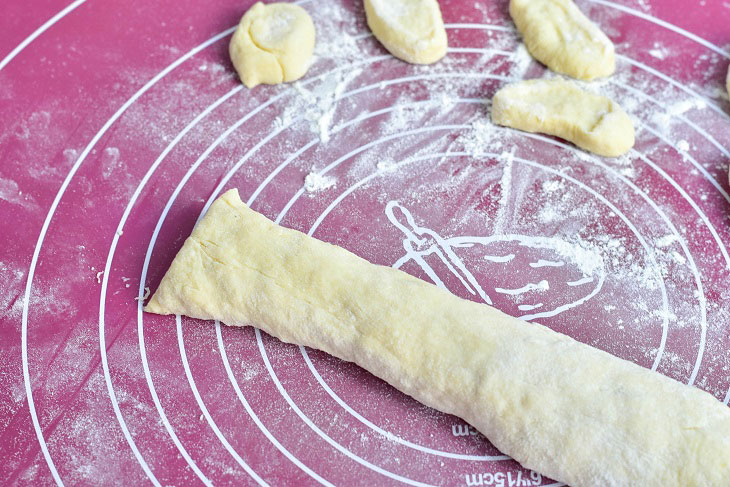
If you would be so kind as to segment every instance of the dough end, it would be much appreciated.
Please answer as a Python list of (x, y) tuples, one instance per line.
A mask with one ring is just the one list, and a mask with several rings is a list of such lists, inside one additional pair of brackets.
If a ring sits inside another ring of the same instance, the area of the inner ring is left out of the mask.
[(158, 301), (157, 296), (153, 295), (148, 304), (143, 308), (144, 312), (163, 315), (173, 314), (165, 309)]

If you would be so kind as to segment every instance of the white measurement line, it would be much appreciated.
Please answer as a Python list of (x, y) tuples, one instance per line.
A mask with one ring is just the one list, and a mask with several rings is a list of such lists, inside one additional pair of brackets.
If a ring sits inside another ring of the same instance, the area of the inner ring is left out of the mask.
[(730, 60), (730, 54), (723, 49), (701, 37), (675, 25), (648, 14), (626, 6), (617, 3), (604, 0), (589, 0), (587, 1), (615, 9), (658, 25), (683, 36), (715, 52), (725, 58)]
[[(186, 354), (182, 327), (182, 323), (180, 315), (175, 316), (179, 350), (187, 379), (197, 403), (209, 425), (220, 442), (242, 468), (262, 487), (267, 487), (270, 485), (260, 477), (245, 461), (235, 450), (222, 433), (217, 424), (213, 419), (203, 401), (193, 377)], [(139, 310), (141, 315), (142, 307), (140, 301)]]
[[(7, 55), (0, 61), (0, 71), (23, 50), (38, 37), (52, 26), (85, 2), (87, 0), (76, 0), (65, 8), (52, 17), (27, 37), (19, 44)], [(57, 472), (54, 476), (54, 478), (58, 484), (61, 478), (57, 478)], [(53, 475), (55, 468), (51, 469)]]

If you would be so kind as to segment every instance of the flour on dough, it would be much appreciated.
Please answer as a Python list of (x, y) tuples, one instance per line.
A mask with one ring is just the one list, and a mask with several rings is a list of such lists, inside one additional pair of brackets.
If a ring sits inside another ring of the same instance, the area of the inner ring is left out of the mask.
[(229, 45), (229, 52), (232, 62), (242, 81), (249, 89), (259, 84), (275, 84), (297, 80), (305, 74), (310, 64), (315, 43), (315, 28), (310, 16), (303, 8), (289, 3), (278, 3), (264, 4), (258, 1), (242, 17)]
[(572, 0), (511, 0), (509, 8), (512, 18), (523, 37), (529, 52), (538, 60), (554, 71), (582, 80), (590, 80), (600, 77), (610, 76), (615, 70), (615, 52), (614, 45), (606, 35), (579, 10)]
[(557, 136), (565, 139), (584, 149), (603, 156), (616, 157), (625, 153), (634, 146), (634, 128), (631, 120), (618, 104), (603, 96), (582, 90), (575, 82), (558, 79), (524, 81), (508, 85), (497, 92), (493, 99), (491, 116), (494, 123), (529, 132), (538, 132)]
[(368, 25), (375, 36), (391, 54), (407, 62), (417, 64), (430, 64), (436, 62), (446, 54), (447, 44), (447, 37), (439, 5), (437, 0), (364, 0), (364, 4)]
[[(461, 417), (484, 434), (495, 446), (527, 467), (576, 487), (617, 486), (665, 487), (730, 485), (730, 409), (709, 394), (605, 353), (540, 325), (520, 321), (485, 304), (466, 300), (396, 269), (374, 265), (344, 249), (279, 226), (244, 205), (235, 189), (216, 199), (175, 258), (145, 310), (162, 314), (181, 314), (240, 326), (253, 325), (284, 341), (312, 347), (357, 364), (428, 406)], [(596, 319), (585, 326), (605, 326)]]

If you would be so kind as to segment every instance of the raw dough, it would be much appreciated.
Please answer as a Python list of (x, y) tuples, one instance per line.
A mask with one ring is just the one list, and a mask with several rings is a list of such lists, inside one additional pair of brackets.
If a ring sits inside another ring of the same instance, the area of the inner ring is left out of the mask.
[(428, 406), (462, 417), (483, 433), (500, 449), (528, 467), (574, 486), (730, 486), (730, 410), (709, 394), (583, 344), (540, 325), (519, 321), (489, 306), (462, 299), (399, 270), (373, 265), (345, 250), (279, 226), (245, 206), (234, 189), (217, 199), (175, 258), (146, 309), (159, 314), (180, 314), (203, 319), (217, 319), (229, 325), (255, 325), (284, 341), (316, 348), (357, 364)]
[(520, 81), (509, 85), (499, 90), (494, 96), (491, 115), (494, 123), (530, 132), (539, 132), (561, 137), (572, 142), (580, 147), (603, 156), (615, 157), (626, 153), (634, 144), (634, 127), (628, 115), (613, 101), (605, 97), (580, 89), (574, 82), (557, 79), (541, 80)]
[(305, 74), (310, 64), (315, 42), (315, 28), (310, 16), (303, 8), (289, 3), (278, 3), (264, 4), (258, 1), (243, 16), (230, 42), (229, 51), (232, 62), (244, 84), (250, 89), (261, 83), (268, 84), (275, 84), (297, 80)]
[(391, 54), (405, 61), (417, 64), (430, 64), (436, 62), (446, 54), (447, 44), (447, 37), (439, 5), (437, 0), (364, 0), (364, 4), (368, 25), (375, 36)]
[(518, 29), (522, 34), (529, 52), (538, 60), (554, 71), (584, 80), (591, 80), (598, 77), (610, 76), (615, 70), (615, 58), (614, 45), (606, 35), (579, 10), (572, 0), (510, 0), (510, 13)]

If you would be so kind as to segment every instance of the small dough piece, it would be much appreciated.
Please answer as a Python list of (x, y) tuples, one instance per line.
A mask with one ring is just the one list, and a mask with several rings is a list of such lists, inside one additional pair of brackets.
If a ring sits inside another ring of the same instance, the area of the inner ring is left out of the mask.
[(447, 37), (439, 5), (437, 0), (364, 0), (364, 4), (368, 25), (375, 36), (392, 55), (409, 63), (420, 64), (431, 64), (441, 59), (446, 54), (447, 46)]
[(522, 34), (527, 48), (534, 57), (552, 70), (582, 80), (588, 80), (609, 76), (615, 72), (615, 48), (610, 39), (578, 9), (572, 0), (511, 0), (509, 8), (512, 17), (518, 29)]
[(258, 1), (243, 15), (229, 45), (229, 52), (232, 62), (242, 81), (249, 89), (261, 84), (275, 84), (297, 80), (305, 74), (310, 64), (315, 43), (315, 28), (310, 16), (302, 7), (288, 3), (278, 3), (264, 4)]
[(730, 486), (730, 409), (709, 394), (579, 342), (539, 325), (521, 321), (484, 304), (468, 301), (396, 269), (374, 265), (343, 249), (279, 226), (244, 205), (235, 189), (217, 199), (180, 250), (147, 307), (147, 312), (184, 315), (238, 326), (253, 325), (284, 341), (316, 348), (357, 364), (428, 406), (459, 416), (483, 432), (499, 449), (530, 468), (575, 487), (618, 486)]
[(557, 136), (572, 142), (579, 147), (603, 156), (616, 157), (625, 153), (634, 146), (634, 128), (630, 118), (619, 105), (606, 97), (582, 90), (574, 82), (558, 79), (520, 81), (500, 89), (494, 96), (491, 115), (494, 123), (529, 132), (538, 132)]

